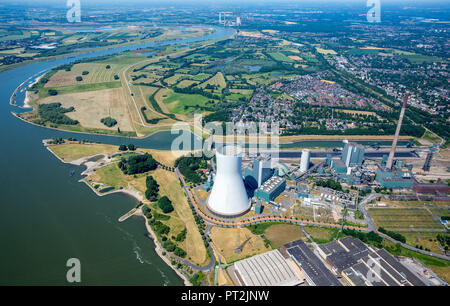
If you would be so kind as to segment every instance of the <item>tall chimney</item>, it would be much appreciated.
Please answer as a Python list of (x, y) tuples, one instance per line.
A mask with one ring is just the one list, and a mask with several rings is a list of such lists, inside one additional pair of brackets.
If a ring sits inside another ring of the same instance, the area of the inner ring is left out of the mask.
[(388, 159), (386, 166), (387, 169), (392, 169), (393, 161), (399, 136), (403, 119), (405, 113), (408, 97), (408, 93), (406, 93), (404, 97), (402, 108), (400, 114), (396, 131), (392, 146)]

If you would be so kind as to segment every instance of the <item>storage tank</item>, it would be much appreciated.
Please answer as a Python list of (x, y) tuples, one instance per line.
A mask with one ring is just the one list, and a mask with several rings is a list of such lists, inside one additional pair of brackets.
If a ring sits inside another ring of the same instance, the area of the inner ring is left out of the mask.
[(207, 202), (208, 209), (215, 214), (222, 217), (231, 217), (245, 214), (250, 209), (250, 204), (244, 184), (241, 172), (242, 154), (242, 148), (234, 145), (226, 145), (216, 149), (217, 170), (213, 187)]
[(310, 159), (310, 151), (308, 150), (303, 150), (302, 153), (300, 166), (300, 170), (301, 172), (305, 172), (309, 169)]

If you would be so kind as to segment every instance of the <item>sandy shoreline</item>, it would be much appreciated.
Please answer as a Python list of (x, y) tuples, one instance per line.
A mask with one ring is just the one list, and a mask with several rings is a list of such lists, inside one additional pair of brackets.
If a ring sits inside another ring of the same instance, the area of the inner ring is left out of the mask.
[[(177, 274), (183, 281), (185, 286), (192, 286), (187, 276), (186, 276), (173, 266), (170, 261), (167, 257), (163, 255), (164, 250), (158, 241), (156, 235), (151, 228), (147, 221), (147, 218), (143, 215), (141, 210), (139, 209), (132, 215), (138, 216), (144, 218), (144, 222), (149, 238), (153, 238), (152, 239), (155, 245), (155, 251), (164, 262), (177, 273)], [(116, 190), (111, 192), (105, 193), (104, 194), (100, 193), (82, 178), (79, 182), (85, 183), (96, 195), (100, 196), (104, 196), (109, 195), (115, 193), (124, 193), (129, 195), (133, 197), (142, 202), (144, 199), (140, 193), (135, 190), (127, 189)], [(68, 164), (72, 164), (78, 166), (84, 165), (87, 160), (94, 156), (84, 157), (76, 160), (70, 161), (65, 161), (58, 156), (51, 150), (49, 146), (46, 146), (47, 150), (53, 154), (57, 159), (64, 163)], [(95, 168), (95, 164), (82, 172), (81, 175), (88, 175), (91, 169)], [(93, 155), (98, 156), (99, 154)], [(43, 141), (43, 142), (45, 146), (45, 142)]]

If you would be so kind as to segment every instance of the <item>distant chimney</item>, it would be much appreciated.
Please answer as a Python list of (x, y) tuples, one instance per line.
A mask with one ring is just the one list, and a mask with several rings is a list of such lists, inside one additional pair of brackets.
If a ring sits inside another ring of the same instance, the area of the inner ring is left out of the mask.
[(403, 103), (399, 118), (395, 135), (390, 152), (386, 166), (387, 169), (392, 169), (393, 161), (399, 136), (403, 119), (405, 113), (408, 97), (408, 93), (406, 93), (404, 97)]

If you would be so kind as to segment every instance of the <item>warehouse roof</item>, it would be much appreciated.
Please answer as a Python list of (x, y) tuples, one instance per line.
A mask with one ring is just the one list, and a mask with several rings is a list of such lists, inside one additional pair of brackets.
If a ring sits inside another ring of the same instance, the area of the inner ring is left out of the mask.
[(293, 286), (302, 283), (302, 279), (300, 277), (293, 269), (278, 250), (274, 250), (266, 253), (254, 256), (250, 258), (239, 261), (234, 264), (236, 273), (240, 281), (246, 286)]
[(341, 284), (338, 280), (324, 264), (307, 246), (302, 240), (299, 240), (289, 243), (284, 246), (289, 254), (302, 269), (302, 271), (307, 277), (308, 282), (312, 282), (311, 286), (312, 285), (321, 286), (341, 286)]
[(271, 193), (284, 182), (284, 179), (280, 177), (276, 176), (274, 176), (269, 179), (263, 184), (261, 185), (260, 190), (269, 194)]

